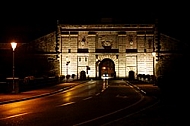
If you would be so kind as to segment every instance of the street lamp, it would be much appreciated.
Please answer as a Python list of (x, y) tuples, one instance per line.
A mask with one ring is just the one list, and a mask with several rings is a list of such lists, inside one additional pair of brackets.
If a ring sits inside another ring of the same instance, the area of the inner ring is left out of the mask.
[(67, 67), (66, 73), (68, 76), (68, 66), (70, 62), (68, 59), (68, 57), (66, 57), (66, 67), (67, 65), (66, 69)]
[(11, 42), (11, 44), (13, 51), (13, 94), (15, 92), (15, 88), (14, 77), (14, 68), (15, 70), (14, 61), (14, 52), (16, 48), (17, 44), (16, 42)]
[(66, 65), (67, 67), (67, 76), (68, 74), (68, 66), (70, 62), (71, 61), (67, 61)]
[(66, 57), (66, 76), (67, 82), (70, 77), (70, 75), (68, 73), (68, 66), (70, 62), (69, 60), (68, 62), (68, 57)]
[(100, 67), (98, 66), (100, 62), (100, 60), (96, 59), (96, 80), (98, 76), (97, 74), (99, 73), (99, 72), (98, 68)]

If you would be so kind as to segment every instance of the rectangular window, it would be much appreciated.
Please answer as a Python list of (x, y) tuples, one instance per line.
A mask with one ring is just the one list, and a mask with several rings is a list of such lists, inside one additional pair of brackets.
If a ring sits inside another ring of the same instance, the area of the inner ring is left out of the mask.
[(126, 53), (137, 53), (137, 49), (126, 49)]
[(87, 62), (87, 57), (85, 57), (85, 62)]
[(76, 52), (81, 53), (88, 53), (88, 49), (78, 49), (78, 51)]
[(79, 63), (81, 61), (81, 57), (79, 57)]

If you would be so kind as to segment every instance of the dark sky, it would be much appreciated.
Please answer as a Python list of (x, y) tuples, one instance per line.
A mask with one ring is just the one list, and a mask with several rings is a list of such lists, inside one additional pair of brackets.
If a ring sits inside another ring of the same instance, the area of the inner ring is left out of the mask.
[(53, 4), (49, 3), (47, 6), (42, 4), (35, 6), (31, 6), (35, 3), (30, 3), (26, 4), (22, 3), (23, 4), (15, 7), (13, 3), (7, 10), (1, 10), (0, 29), (0, 43), (9, 42), (14, 39), (19, 42), (23, 43), (27, 42), (44, 34), (48, 33), (52, 31), (56, 28), (56, 19), (66, 19), (70, 18), (77, 19), (94, 19), (104, 17), (110, 17), (123, 18), (128, 20), (135, 19), (147, 19), (158, 18), (159, 23), (161, 32), (173, 37), (177, 39), (183, 40), (183, 41), (187, 39), (187, 29), (189, 25), (188, 22), (188, 11), (185, 7), (178, 5), (180, 6), (173, 6), (178, 4), (169, 4), (165, 5), (162, 3), (156, 4), (156, 2), (148, 4), (143, 3), (136, 4), (138, 3), (118, 3), (120, 4), (114, 3), (110, 4), (102, 3), (97, 3), (90, 6), (85, 4), (79, 4), (69, 3), (60, 5), (54, 2)]

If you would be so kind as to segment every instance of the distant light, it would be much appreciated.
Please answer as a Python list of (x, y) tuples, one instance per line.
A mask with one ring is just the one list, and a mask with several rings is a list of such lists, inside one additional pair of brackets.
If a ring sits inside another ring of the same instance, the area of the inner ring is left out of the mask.
[(102, 79), (108, 79), (112, 77), (109, 77), (108, 73), (106, 73), (102, 75)]
[(17, 43), (15, 42), (11, 42), (11, 44), (13, 51), (14, 51), (17, 45)]

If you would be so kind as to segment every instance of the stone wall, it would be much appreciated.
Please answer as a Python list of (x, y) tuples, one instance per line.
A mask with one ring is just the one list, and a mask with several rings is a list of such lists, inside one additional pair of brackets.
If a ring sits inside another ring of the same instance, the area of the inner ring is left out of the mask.
[[(173, 61), (177, 62), (174, 60), (177, 59), (182, 56), (184, 55), (184, 50), (186, 50), (185, 46), (183, 45), (185, 44), (176, 39), (171, 37), (164, 34), (161, 34), (160, 37), (160, 45), (161, 45), (159, 61), (157, 62), (156, 63), (156, 72), (157, 76), (160, 76), (171, 72), (173, 68), (174, 69), (176, 69), (170, 66), (173, 66), (174, 62)], [(179, 60), (178, 62), (180, 62)]]
[(33, 41), (32, 41), (29, 43), (27, 49), (28, 47), (28, 51), (35, 52), (44, 52), (46, 53), (55, 52), (55, 50), (56, 36), (55, 32), (51, 32), (53, 33), (50, 33), (39, 38)]
[(19, 56), (17, 56), (17, 59), (21, 59), (18, 62), (17, 68), (18, 68), (20, 72), (20, 76), (25, 77), (23, 76), (28, 76), (30, 75), (39, 77), (42, 76), (59, 76), (60, 72), (60, 63), (58, 58), (57, 60), (55, 48), (56, 44), (56, 32), (53, 32), (34, 40), (29, 43), (20, 46), (17, 52)]

